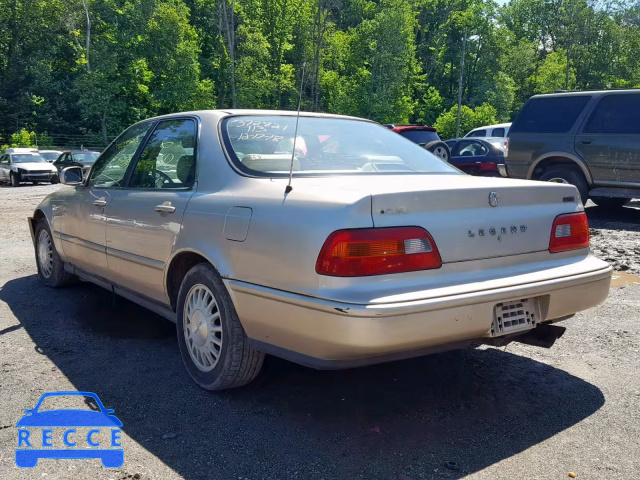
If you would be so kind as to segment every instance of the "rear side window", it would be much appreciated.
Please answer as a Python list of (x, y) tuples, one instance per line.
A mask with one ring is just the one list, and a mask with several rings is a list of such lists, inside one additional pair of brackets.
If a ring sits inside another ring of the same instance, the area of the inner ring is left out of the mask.
[(440, 140), (440, 139), (436, 132), (425, 130), (408, 130), (399, 132), (400, 135), (415, 143), (420, 144), (424, 144)]
[(486, 137), (486, 130), (482, 129), (480, 130), (476, 130), (471, 132), (466, 136), (469, 137)]
[(494, 137), (504, 137), (505, 135), (505, 129), (503, 128), (497, 128), (493, 130), (492, 135)]
[(619, 95), (608, 95), (601, 99), (591, 116), (585, 128), (585, 133), (622, 134), (640, 134), (640, 94), (621, 94)]
[(510, 130), (510, 133), (566, 133), (571, 129), (580, 114), (591, 97), (586, 95), (566, 95), (568, 96), (548, 97), (540, 97), (529, 100), (518, 115)]

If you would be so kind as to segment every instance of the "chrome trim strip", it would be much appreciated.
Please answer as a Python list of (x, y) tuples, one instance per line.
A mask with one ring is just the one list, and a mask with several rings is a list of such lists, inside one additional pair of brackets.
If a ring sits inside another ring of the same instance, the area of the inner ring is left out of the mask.
[(111, 248), (107, 246), (106, 251), (107, 255), (110, 255), (117, 258), (151, 268), (158, 270), (164, 270), (165, 262), (160, 261), (152, 259), (116, 249)]
[(401, 302), (358, 304), (320, 298), (274, 289), (236, 280), (223, 280), (233, 297), (235, 293), (241, 293), (319, 311), (356, 317), (393, 317), (406, 314), (421, 313), (449, 308), (459, 307), (482, 303), (502, 301), (508, 298), (529, 297), (544, 295), (556, 289), (567, 288), (609, 279), (612, 274), (612, 266), (607, 266), (596, 270), (590, 270), (573, 275), (556, 278), (550, 278), (528, 283), (490, 289), (472, 291), (457, 295), (449, 295), (412, 300)]
[(92, 242), (70, 235), (58, 231), (54, 231), (54, 235), (62, 240), (96, 251), (103, 253), (106, 251), (106, 246), (102, 245)]

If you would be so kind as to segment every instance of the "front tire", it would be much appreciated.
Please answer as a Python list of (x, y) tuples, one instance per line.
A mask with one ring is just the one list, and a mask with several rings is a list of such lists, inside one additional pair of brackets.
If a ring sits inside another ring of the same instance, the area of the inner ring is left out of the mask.
[(177, 309), (177, 334), (181, 356), (188, 372), (194, 381), (203, 388), (214, 391), (239, 387), (250, 383), (259, 373), (264, 360), (264, 354), (250, 345), (225, 286), (215, 269), (207, 263), (201, 263), (190, 269), (183, 280), (178, 294)]
[(65, 271), (63, 262), (58, 254), (46, 219), (42, 218), (36, 225), (35, 234), (35, 247), (36, 261), (39, 279), (45, 286), (56, 288), (72, 284), (77, 280), (75, 276)]
[(54, 184), (58, 184), (60, 182), (59, 177), (57, 174), (56, 176), (52, 177), (51, 182), (49, 183)]
[(20, 175), (13, 172), (11, 172), (10, 177), (10, 182), (13, 187), (19, 187), (20, 185)]
[(544, 171), (539, 178), (540, 181), (545, 181), (557, 183), (561, 183), (574, 185), (578, 189), (582, 203), (585, 204), (588, 199), (589, 188), (587, 182), (582, 173), (576, 168), (565, 166), (554, 166)]

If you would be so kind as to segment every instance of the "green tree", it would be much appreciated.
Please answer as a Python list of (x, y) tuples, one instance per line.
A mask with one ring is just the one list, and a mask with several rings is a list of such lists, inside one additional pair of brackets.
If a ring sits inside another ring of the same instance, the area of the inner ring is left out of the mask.
[[(495, 108), (488, 104), (484, 104), (474, 109), (464, 105), (461, 108), (460, 134), (463, 135), (475, 128), (486, 125), (495, 124), (497, 112)], [(442, 139), (455, 138), (457, 115), (457, 106), (454, 105), (451, 109), (441, 114), (436, 121), (434, 125)]]

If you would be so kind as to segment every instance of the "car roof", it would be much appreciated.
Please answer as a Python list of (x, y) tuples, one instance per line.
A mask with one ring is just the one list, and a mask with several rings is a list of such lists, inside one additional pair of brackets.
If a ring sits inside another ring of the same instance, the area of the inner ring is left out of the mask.
[(7, 149), (2, 153), (7, 154), (38, 154), (39, 152), (38, 150), (33, 148), (18, 147), (16, 148), (11, 148)]
[(483, 126), (472, 129), (469, 133), (474, 131), (491, 128), (505, 128), (510, 127), (512, 123), (510, 122), (505, 123), (495, 124)]
[(425, 131), (438, 132), (434, 127), (423, 125), (401, 124), (391, 124), (387, 127), (396, 132), (409, 131)]
[(578, 96), (587, 94), (590, 95), (618, 94), (625, 94), (638, 93), (640, 92), (640, 88), (636, 88), (632, 89), (618, 89), (596, 90), (565, 91), (556, 91), (552, 93), (535, 95), (530, 98), (549, 97), (557, 97), (572, 96), (576, 95)]
[(137, 123), (175, 118), (176, 117), (194, 116), (200, 118), (221, 119), (229, 116), (246, 115), (262, 115), (285, 116), (297, 116), (299, 112), (300, 117), (311, 118), (317, 117), (320, 118), (327, 118), (346, 119), (362, 121), (373, 123), (378, 123), (368, 119), (358, 117), (325, 113), (286, 110), (248, 109), (219, 109), (215, 110), (202, 110), (178, 112), (144, 119)]

